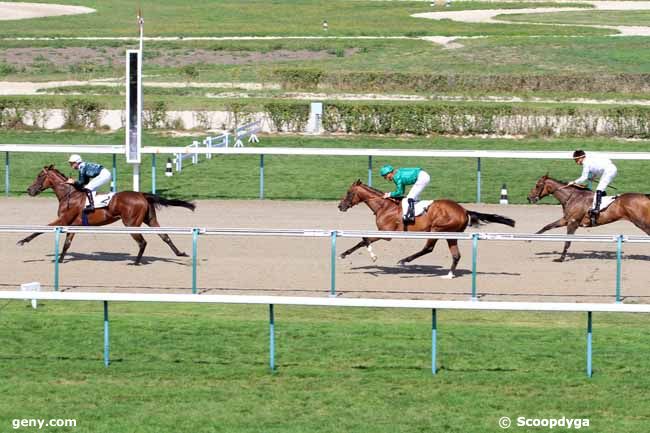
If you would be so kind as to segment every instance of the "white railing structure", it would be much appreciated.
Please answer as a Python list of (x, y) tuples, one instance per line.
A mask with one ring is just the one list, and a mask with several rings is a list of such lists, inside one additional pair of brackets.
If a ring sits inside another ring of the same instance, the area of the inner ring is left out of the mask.
[[(229, 134), (230, 133), (226, 132), (216, 137), (209, 136), (204, 139), (203, 143), (207, 149), (217, 148), (221, 147), (228, 148), (229, 144)], [(206, 153), (206, 159), (212, 159), (212, 153)]]
[[(156, 192), (156, 154), (200, 154), (211, 155), (218, 154), (229, 155), (258, 155), (260, 159), (259, 169), (260, 183), (259, 199), (264, 199), (264, 155), (333, 156), (349, 157), (354, 156), (364, 156), (368, 158), (368, 184), (372, 186), (373, 157), (467, 158), (475, 158), (477, 162), (476, 202), (481, 203), (481, 160), (485, 158), (508, 159), (571, 159), (573, 154), (569, 151), (523, 151), (461, 150), (377, 149), (345, 148), (288, 148), (254, 147), (250, 148), (227, 146), (186, 149), (186, 147), (172, 147), (148, 146), (141, 149), (142, 154), (152, 154), (152, 193)], [(5, 152), (5, 194), (9, 195), (9, 169), (10, 153), (29, 152), (72, 153), (112, 153), (114, 157), (113, 179), (116, 179), (115, 166), (115, 154), (124, 155), (124, 146), (42, 145), (0, 144), (0, 152)], [(612, 160), (650, 160), (650, 152), (598, 152)]]
[(239, 127), (235, 129), (234, 134), (235, 138), (235, 142), (234, 147), (239, 148), (244, 147), (242, 139), (247, 139), (248, 144), (255, 143), (260, 143), (257, 135), (262, 129), (262, 125), (261, 120), (257, 120), (257, 121), (246, 124)]
[(265, 296), (201, 295), (121, 293), (38, 292), (10, 291), (0, 291), (0, 299), (15, 300), (87, 301), (103, 302), (104, 326), (103, 362), (107, 368), (110, 364), (109, 302), (138, 302), (236, 304), (260, 304), (269, 305), (269, 366), (271, 371), (275, 371), (275, 305), (341, 307), (426, 309), (432, 311), (431, 330), (431, 370), (434, 376), (437, 372), (437, 310), (512, 311), (558, 312), (587, 312), (587, 330), (586, 373), (589, 378), (593, 375), (592, 356), (592, 332), (593, 328), (592, 313), (597, 312), (624, 313), (650, 313), (650, 305), (629, 304), (564, 303), (514, 302), (431, 301), (427, 300), (365, 299)]
[(199, 148), (199, 143), (196, 139), (192, 143), (184, 148), (185, 152), (173, 154), (175, 155), (176, 172), (182, 172), (183, 159), (191, 158), (193, 164), (198, 164), (198, 154), (194, 151)]
[(517, 241), (584, 242), (615, 243), (617, 248), (615, 302), (621, 303), (622, 255), (622, 243), (650, 243), (650, 236), (610, 235), (574, 235), (550, 234), (481, 233), (377, 231), (307, 229), (257, 229), (235, 228), (146, 227), (94, 227), (72, 226), (57, 227), (49, 226), (28, 226), (0, 225), (0, 233), (54, 233), (54, 290), (59, 291), (59, 253), (60, 237), (62, 233), (125, 234), (139, 233), (144, 234), (168, 234), (189, 235), (193, 236), (192, 249), (192, 293), (197, 294), (197, 256), (199, 236), (251, 236), (320, 238), (330, 238), (331, 243), (330, 258), (330, 296), (336, 296), (336, 284), (337, 238), (381, 237), (386, 238), (417, 239), (452, 239), (472, 241), (472, 260), (471, 301), (478, 301), (477, 272), (478, 250), (478, 241)]

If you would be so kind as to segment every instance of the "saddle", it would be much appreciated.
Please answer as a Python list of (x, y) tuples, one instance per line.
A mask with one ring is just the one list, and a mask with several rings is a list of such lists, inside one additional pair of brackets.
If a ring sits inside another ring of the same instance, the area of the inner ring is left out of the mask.
[[(110, 192), (106, 194), (97, 194), (93, 191), (94, 203), (94, 209), (104, 208), (109, 205), (110, 201), (116, 193), (114, 192)], [(89, 204), (88, 198), (86, 198), (85, 203), (86, 208)]]

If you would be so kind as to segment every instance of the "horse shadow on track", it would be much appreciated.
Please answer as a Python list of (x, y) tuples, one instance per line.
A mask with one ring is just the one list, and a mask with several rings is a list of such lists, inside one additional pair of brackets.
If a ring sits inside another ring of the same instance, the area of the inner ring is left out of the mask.
[[(616, 251), (608, 251), (588, 250), (583, 252), (575, 252), (567, 253), (567, 258), (570, 260), (583, 260), (587, 259), (606, 260), (617, 260), (617, 255)], [(626, 260), (650, 261), (650, 255), (638, 254), (623, 254), (622, 258)], [(534, 254), (539, 257), (556, 256), (560, 253), (557, 251), (550, 251), (546, 252), (540, 252)]]
[[(114, 262), (126, 262), (125, 265), (132, 266), (139, 266), (132, 263), (134, 255), (126, 252), (122, 253), (100, 251), (96, 251), (91, 253), (68, 252), (63, 264), (78, 261)], [(142, 256), (140, 264), (143, 265), (150, 264), (156, 262), (161, 262), (189, 266), (190, 264), (181, 259), (146, 256)], [(25, 260), (24, 263), (46, 261), (46, 259), (39, 259), (37, 260)], [(47, 254), (46, 257), (49, 257), (52, 262), (54, 261), (54, 254)]]
[[(419, 265), (397, 266), (385, 266), (370, 265), (364, 266), (351, 267), (349, 274), (353, 271), (361, 271), (372, 276), (395, 275), (400, 275), (400, 278), (416, 278), (426, 276), (445, 276), (449, 273), (449, 268), (435, 265)], [(478, 275), (491, 275), (514, 276), (519, 276), (519, 273), (499, 272), (477, 272)], [(461, 269), (456, 269), (455, 273), (456, 278), (463, 276), (472, 274), (471, 270)]]

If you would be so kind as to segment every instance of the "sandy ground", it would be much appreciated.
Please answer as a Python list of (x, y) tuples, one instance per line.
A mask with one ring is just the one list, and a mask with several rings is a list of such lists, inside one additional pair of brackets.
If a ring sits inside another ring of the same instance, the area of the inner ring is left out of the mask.
[[(480, 241), (479, 245), (477, 284), (479, 297), (484, 300), (530, 300), (556, 302), (612, 302), (615, 294), (616, 256), (614, 243), (574, 243), (566, 263), (554, 263), (562, 244), (555, 242)], [(327, 296), (330, 289), (330, 239), (324, 238), (246, 237), (200, 236), (198, 246), (198, 285), (201, 293), (316, 296)], [(440, 241), (433, 253), (404, 266), (395, 264), (399, 259), (420, 249), (423, 240), (394, 240), (389, 243), (380, 241), (373, 248), (379, 259), (373, 264), (365, 248), (336, 263), (336, 286), (339, 296), (360, 297), (467, 300), (471, 293), (471, 245), (469, 241), (460, 241), (462, 257), (457, 278), (448, 281), (439, 277), (447, 273), (451, 259), (445, 241)], [(190, 293), (192, 272), (190, 258), (176, 258), (159, 238), (149, 235), (143, 266), (132, 266), (136, 244), (128, 235), (77, 235), (65, 262), (60, 266), (60, 282), (62, 290), (81, 291), (118, 291), (172, 293)], [(343, 229), (375, 229), (372, 213), (362, 205), (342, 214), (333, 202), (253, 201), (200, 201), (194, 214), (180, 208), (162, 209), (158, 217), (162, 225), (188, 227)], [(51, 291), (54, 277), (53, 255), (54, 235), (45, 234), (20, 248), (14, 244), (26, 234), (0, 233), (0, 290), (14, 290), (23, 282), (38, 281)], [(484, 205), (467, 204), (469, 209), (506, 215), (517, 220), (517, 229), (493, 224), (483, 226), (479, 231), (531, 233), (560, 216), (560, 206)], [(646, 270), (650, 256), (644, 244), (624, 244), (622, 293), (626, 302), (650, 302)], [(43, 198), (2, 198), (0, 202), (0, 224), (42, 224), (53, 219), (57, 202)], [(578, 232), (602, 234), (641, 234), (629, 223), (621, 222), (607, 226)], [(176, 235), (172, 237), (181, 250), (191, 253), (191, 236)], [(340, 238), (336, 247), (339, 253), (355, 244), (357, 240)]]
[(92, 13), (97, 12), (93, 9), (87, 7), (56, 4), (30, 3), (0, 2), (0, 20), (12, 20), (36, 18), (50, 16), (56, 16), (80, 14)]

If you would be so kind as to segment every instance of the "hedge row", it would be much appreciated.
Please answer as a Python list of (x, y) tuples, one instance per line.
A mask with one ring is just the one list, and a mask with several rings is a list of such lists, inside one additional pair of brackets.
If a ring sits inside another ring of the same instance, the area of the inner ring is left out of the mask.
[(325, 90), (371, 92), (492, 92), (510, 92), (517, 93), (538, 91), (549, 92), (613, 93), (636, 93), (650, 91), (650, 74), (598, 74), (590, 75), (580, 74), (508, 75), (434, 74), (414, 74), (394, 72), (332, 72), (313, 69), (296, 69), (282, 68), (273, 71), (274, 79), (280, 83), (285, 90)]

